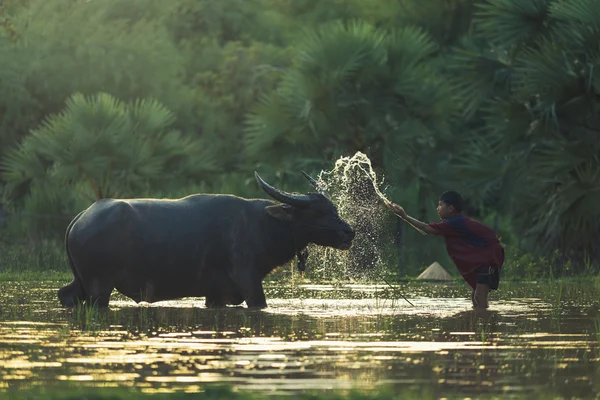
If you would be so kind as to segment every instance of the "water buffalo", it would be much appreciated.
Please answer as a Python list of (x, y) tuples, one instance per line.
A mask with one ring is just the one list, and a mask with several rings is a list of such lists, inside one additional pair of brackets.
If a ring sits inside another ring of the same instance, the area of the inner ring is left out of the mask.
[[(62, 306), (70, 307), (82, 302), (106, 308), (113, 288), (135, 301), (154, 302), (164, 300), (205, 296), (207, 307), (238, 305), (245, 301), (248, 307), (265, 308), (266, 302), (261, 280), (277, 267), (290, 261), (310, 243), (345, 250), (350, 249), (354, 234), (353, 229), (340, 218), (335, 207), (323, 193), (293, 194), (272, 187), (255, 174), (258, 184), (268, 195), (279, 202), (261, 199), (245, 199), (231, 195), (197, 194), (180, 199), (103, 199), (96, 202), (73, 219), (66, 231), (66, 249), (74, 281), (59, 290), (58, 295)], [(314, 186), (315, 181), (307, 176)]]

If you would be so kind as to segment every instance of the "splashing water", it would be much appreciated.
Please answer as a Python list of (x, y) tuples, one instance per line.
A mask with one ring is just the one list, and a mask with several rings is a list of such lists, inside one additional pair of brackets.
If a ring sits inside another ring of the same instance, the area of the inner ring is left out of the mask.
[(381, 191), (379, 187), (384, 182), (378, 182), (376, 173), (373, 169), (370, 160), (367, 155), (361, 152), (357, 152), (351, 157), (342, 157), (336, 161), (333, 170), (328, 172), (323, 171), (319, 174), (318, 181), (322, 185), (329, 191), (334, 185), (343, 189), (347, 192), (351, 191), (364, 195), (369, 195), (372, 190), (376, 196), (386, 202), (390, 202)]
[[(375, 194), (386, 203), (390, 203), (386, 196), (382, 193), (379, 187), (384, 182), (378, 183), (376, 173), (372, 167), (371, 162), (367, 155), (361, 152), (357, 152), (353, 157), (342, 157), (337, 161), (333, 170), (328, 173), (321, 173), (319, 177), (321, 180), (322, 174), (332, 174), (341, 168), (345, 180), (350, 181), (353, 179), (358, 179), (363, 184), (369, 185), (360, 176), (356, 176), (362, 172), (373, 187)], [(365, 189), (370, 190), (370, 187)]]
[(378, 278), (381, 274), (385, 258), (385, 251), (386, 244), (393, 244), (392, 235), (386, 232), (386, 227), (392, 215), (380, 201), (389, 202), (380, 188), (384, 183), (377, 180), (377, 176), (372, 167), (370, 159), (363, 152), (358, 152), (351, 157), (342, 157), (336, 161), (334, 168), (330, 171), (322, 171), (319, 175), (317, 180), (319, 185), (327, 191), (332, 201), (337, 207), (341, 218), (347, 221), (354, 229), (356, 233), (352, 248), (348, 251), (341, 251), (329, 248), (315, 247), (310, 250), (308, 264), (310, 273), (313, 277), (323, 279)]

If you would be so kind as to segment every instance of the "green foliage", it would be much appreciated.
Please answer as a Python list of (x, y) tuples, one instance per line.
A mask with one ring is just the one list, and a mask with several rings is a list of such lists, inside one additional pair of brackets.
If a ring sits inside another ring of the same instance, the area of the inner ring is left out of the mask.
[[(129, 0), (125, 2), (55, 0), (0, 1), (0, 141), (5, 169), (4, 196), (9, 199), (10, 231), (18, 238), (38, 239), (62, 233), (69, 218), (96, 197), (129, 195), (178, 197), (193, 192), (220, 192), (261, 197), (251, 175), (254, 168), (279, 186), (296, 191), (305, 186), (298, 168), (314, 173), (330, 168), (337, 158), (363, 150), (386, 180), (388, 194), (420, 219), (433, 218), (438, 191), (455, 188), (469, 199), (469, 212), (482, 220), (496, 215), (508, 245), (548, 258), (558, 250), (562, 262), (555, 264), (577, 273), (600, 258), (596, 244), (600, 237), (598, 204), (600, 183), (598, 99), (600, 92), (600, 2), (592, 0), (301, 0)], [(408, 265), (403, 271), (415, 271), (441, 257), (442, 246), (407, 230), (402, 258)]]
[[(3, 94), (0, 98), (0, 110), (5, 110), (0, 133), (1, 145), (5, 146), (25, 134), (47, 114), (59, 111), (67, 98), (76, 92), (88, 94), (104, 91), (124, 100), (149, 97), (158, 98), (181, 117), (189, 114), (188, 94), (182, 84), (182, 58), (160, 18), (127, 19), (128, 13), (117, 17), (118, 7), (108, 7), (105, 2), (94, 1), (90, 2), (65, 0), (31, 0), (28, 6), (17, 12), (12, 20), (16, 31), (17, 41), (0, 40), (0, 52), (3, 62), (0, 68), (0, 76), (9, 75), (11, 79), (0, 79), (0, 88)], [(122, 7), (163, 11), (147, 3), (159, 4), (164, 2), (150, 0), (150, 2), (121, 2)]]
[(552, 0), (487, 0), (478, 5), (475, 22), (476, 29), (488, 39), (492, 45), (500, 47), (506, 50), (532, 43), (547, 32), (549, 23), (548, 18), (548, 10)]
[(247, 112), (253, 108), (258, 98), (263, 94), (272, 90), (282, 75), (281, 66), (287, 64), (286, 56), (288, 52), (274, 46), (255, 42), (246, 46), (240, 42), (229, 42), (222, 46), (211, 40), (206, 40), (198, 44), (198, 53), (190, 62), (190, 80), (194, 88), (194, 107), (197, 118), (201, 123), (199, 128), (206, 142), (210, 144), (213, 154), (219, 154), (219, 163), (227, 171), (236, 171), (244, 162), (244, 122)]
[[(480, 179), (470, 188), (485, 198), (495, 197), (501, 209), (514, 215), (516, 226), (521, 233), (533, 237), (537, 248), (549, 253), (557, 249), (565, 256), (582, 262), (587, 258), (597, 259), (597, 241), (600, 236), (600, 213), (597, 208), (600, 170), (598, 131), (600, 127), (597, 116), (600, 88), (597, 84), (600, 53), (598, 45), (591, 42), (600, 34), (599, 24), (589, 23), (589, 13), (597, 11), (598, 3), (590, 0), (562, 1), (518, 1), (499, 0), (486, 2), (476, 19), (482, 39), (510, 53), (509, 59), (502, 55), (497, 58), (501, 64), (487, 72), (489, 77), (472, 80), (470, 72), (465, 72), (459, 79), (461, 83), (457, 96), (472, 104), (471, 111), (481, 104), (479, 111), (486, 121), (484, 137), (471, 142), (457, 170), (468, 176), (479, 175)], [(491, 74), (501, 74), (503, 86), (499, 91)], [(481, 59), (484, 53), (473, 52), (471, 60)], [(469, 61), (458, 58), (459, 63), (472, 65)], [(486, 168), (482, 168), (484, 158), (490, 160)], [(472, 103), (473, 98), (482, 99)]]
[(287, 43), (302, 39), (307, 28), (317, 28), (333, 22), (350, 22), (356, 20), (360, 20), (381, 28), (393, 28), (398, 26), (398, 20), (405, 11), (398, 0), (330, 0), (326, 1), (312, 0), (263, 0), (263, 7), (270, 11), (272, 24), (277, 31), (277, 35)]
[[(410, 195), (415, 194), (419, 218), (426, 219), (435, 208), (433, 200), (442, 185), (445, 172), (444, 163), (452, 146), (449, 133), (450, 125), (447, 116), (455, 113), (450, 88), (430, 63), (440, 47), (421, 28), (409, 26), (387, 32), (364, 22), (354, 21), (349, 23), (333, 22), (306, 34), (298, 48), (294, 63), (285, 73), (277, 89), (264, 98), (248, 119), (246, 150), (249, 158), (276, 166), (281, 178), (297, 176), (296, 169), (304, 168), (319, 170), (323, 167), (323, 159), (333, 162), (341, 155), (348, 155), (358, 151), (368, 154), (377, 169), (384, 170), (388, 181), (400, 186), (394, 197), (397, 201), (411, 202)], [(427, 245), (406, 253), (406, 259), (418, 266), (429, 263), (438, 245)], [(416, 190), (409, 192), (403, 189), (416, 185)]]
[(27, 1), (11, 0), (2, 0), (0, 3), (0, 37), (7, 38), (11, 41), (15, 41), (17, 39), (17, 35), (16, 28), (13, 22), (14, 14), (19, 11), (21, 7), (27, 6)]
[(269, 24), (271, 15), (268, 11), (263, 9), (265, 0), (223, 0), (219, 1), (207, 0), (181, 0), (172, 2), (175, 11), (170, 17), (170, 26), (177, 42), (192, 43), (205, 36), (215, 40), (220, 45), (239, 41), (249, 43), (256, 40), (269, 39), (276, 33), (271, 31), (272, 24)]
[(264, 99), (248, 119), (247, 152), (256, 159), (266, 151), (276, 157), (280, 163), (286, 158), (287, 151), (272, 152), (268, 149), (293, 149), (298, 154), (319, 154), (323, 157), (332, 160), (343, 154), (360, 150), (371, 154), (377, 166), (382, 167), (384, 146), (390, 142), (390, 148), (398, 149), (407, 144), (432, 145), (433, 131), (443, 124), (440, 115), (447, 111), (446, 96), (443, 84), (426, 62), (437, 47), (421, 29), (409, 27), (390, 33), (375, 28), (368, 24), (360, 22), (345, 24), (336, 22), (325, 26), (314, 33), (309, 33), (299, 47), (294, 66), (287, 70), (277, 90)]
[(200, 178), (214, 167), (213, 159), (204, 150), (201, 142), (183, 136), (172, 128), (175, 116), (161, 104), (153, 100), (140, 100), (125, 104), (110, 95), (103, 93), (87, 98), (81, 94), (75, 94), (68, 100), (64, 111), (49, 117), (16, 148), (7, 153), (2, 164), (5, 179), (10, 183), (9, 189), (22, 187), (23, 183), (31, 183), (32, 188), (44, 188), (50, 200), (60, 197), (60, 192), (49, 188), (71, 188), (78, 191), (80, 195), (92, 201), (107, 197), (129, 196), (154, 185), (162, 184), (176, 178)]
[(502, 279), (518, 281), (529, 281), (544, 278), (548, 278), (553, 277), (553, 267), (549, 259), (537, 256), (534, 254), (521, 251), (513, 246), (506, 247), (506, 264), (503, 269)]
[(430, 0), (426, 2), (422, 2), (401, 0), (396, 2), (398, 10), (396, 10), (392, 7), (386, 7), (385, 10), (390, 16), (390, 22), (383, 24), (390, 27), (407, 24), (419, 26), (428, 32), (436, 42), (446, 49), (454, 45), (461, 37), (469, 32), (473, 15), (473, 11), (477, 0)]
[(40, 276), (49, 276), (50, 271), (62, 271), (66, 272), (67, 259), (62, 242), (44, 240), (33, 244), (28, 242), (18, 243), (14, 243), (3, 246), (3, 250), (0, 254), (0, 277), (6, 277), (10, 275), (18, 276), (18, 280), (27, 280), (28, 276), (27, 273), (33, 271), (37, 272)]

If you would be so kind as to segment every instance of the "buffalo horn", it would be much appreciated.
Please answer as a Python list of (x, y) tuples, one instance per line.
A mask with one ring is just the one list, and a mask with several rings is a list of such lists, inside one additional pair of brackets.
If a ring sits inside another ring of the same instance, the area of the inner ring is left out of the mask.
[(266, 192), (270, 196), (276, 200), (300, 208), (305, 208), (313, 201), (310, 196), (303, 194), (292, 194), (275, 188), (267, 183), (255, 172), (255, 176), (258, 183), (262, 190)]
[(319, 185), (318, 182), (307, 173), (301, 170), (300, 172), (301, 172), (310, 183), (317, 191), (325, 196), (325, 197), (330, 198), (329, 194), (322, 185)]
[(321, 189), (316, 180), (309, 175), (309, 174), (304, 171), (300, 171), (304, 176), (316, 190), (320, 190)]

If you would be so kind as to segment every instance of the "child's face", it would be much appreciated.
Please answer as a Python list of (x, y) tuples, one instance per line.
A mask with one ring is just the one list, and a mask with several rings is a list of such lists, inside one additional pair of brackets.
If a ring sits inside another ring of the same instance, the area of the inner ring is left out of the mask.
[(444, 219), (448, 218), (452, 216), (454, 212), (454, 207), (451, 205), (449, 205), (444, 202), (440, 200), (439, 202), (438, 200), (437, 212), (440, 218)]

